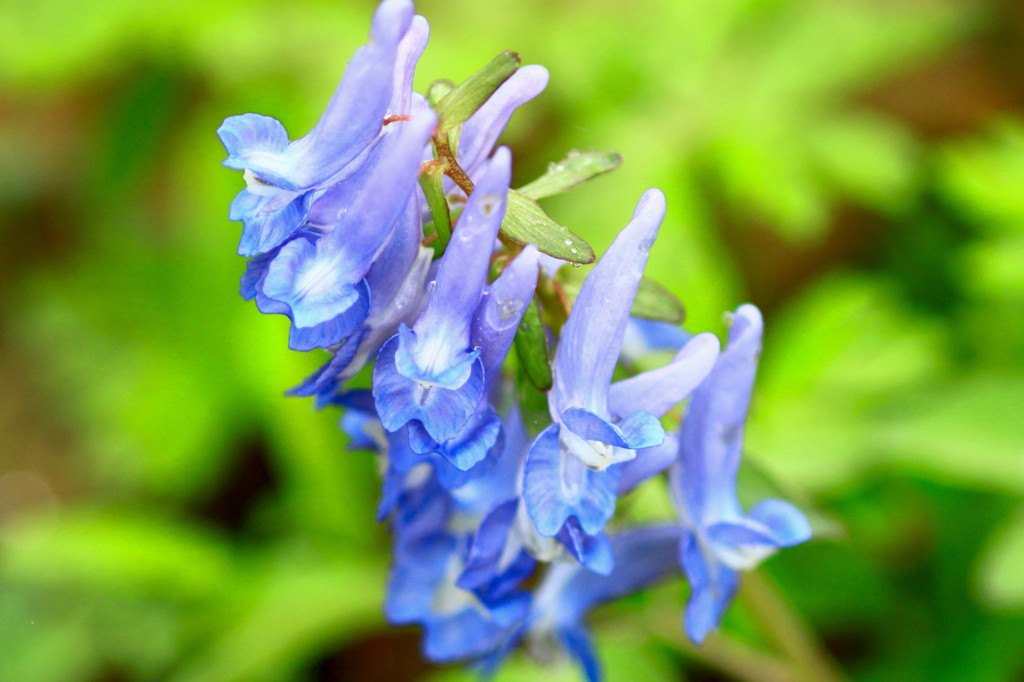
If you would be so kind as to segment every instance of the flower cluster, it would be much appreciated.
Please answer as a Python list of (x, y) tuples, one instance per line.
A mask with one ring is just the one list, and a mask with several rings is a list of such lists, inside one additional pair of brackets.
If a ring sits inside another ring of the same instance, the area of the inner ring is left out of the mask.
[[(376, 451), (384, 478), (378, 518), (390, 520), (394, 536), (394, 560), (385, 607), (390, 621), (423, 626), (425, 655), (433, 661), (467, 660), (492, 669), (524, 638), (572, 654), (593, 681), (600, 674), (583, 620), (593, 606), (639, 590), (681, 568), (692, 587), (684, 625), (698, 643), (716, 626), (736, 591), (739, 574), (778, 548), (806, 541), (811, 530), (801, 513), (784, 501), (766, 500), (744, 514), (734, 488), (763, 326), (758, 309), (743, 304), (733, 314), (727, 347), (710, 333), (691, 335), (672, 322), (631, 317), (643, 294), (642, 274), (665, 213), (665, 197), (653, 188), (641, 197), (632, 219), (575, 291), (563, 262), (586, 263), (594, 259), (586, 243), (550, 219), (535, 200), (569, 188), (607, 169), (596, 155), (576, 154), (527, 187), (510, 190), (511, 153), (494, 145), (515, 109), (545, 88), (548, 73), (540, 66), (518, 67), (518, 57), (507, 52), (459, 87), (440, 81), (424, 96), (412, 91), (412, 75), (429, 31), (408, 0), (384, 0), (375, 12), (369, 43), (357, 51), (322, 118), (307, 135), (292, 142), (278, 120), (252, 113), (228, 118), (217, 132), (229, 154), (225, 166), (244, 171), (246, 186), (231, 203), (230, 218), (244, 223), (238, 253), (249, 258), (240, 291), (264, 313), (289, 316), (291, 349), (329, 351), (329, 361), (290, 393), (346, 408), (342, 423), (354, 446)], [(615, 516), (617, 498), (666, 472), (679, 516), (658, 526), (629, 527)], [(658, 369), (631, 373), (638, 355), (650, 349), (671, 350), (673, 359)], [(679, 421), (687, 400), (678, 432), (667, 433), (664, 424)]]

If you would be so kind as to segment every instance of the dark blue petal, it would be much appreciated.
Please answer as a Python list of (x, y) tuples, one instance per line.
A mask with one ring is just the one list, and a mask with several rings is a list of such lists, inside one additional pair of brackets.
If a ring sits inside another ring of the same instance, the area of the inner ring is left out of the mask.
[(601, 668), (594, 651), (594, 647), (588, 634), (583, 627), (568, 627), (558, 631), (559, 639), (577, 662), (583, 669), (587, 682), (600, 682), (602, 678)]
[(686, 606), (685, 628), (690, 639), (696, 643), (701, 643), (712, 629), (716, 628), (735, 595), (739, 584), (738, 572), (734, 571), (712, 557), (705, 554), (696, 535), (688, 532), (685, 535), (680, 547), (680, 557), (683, 568), (691, 585), (691, 595)]
[(357, 286), (357, 298), (354, 303), (336, 317), (314, 326), (302, 328), (298, 327), (293, 323), (290, 330), (289, 341), (289, 348), (294, 350), (307, 351), (316, 348), (324, 348), (338, 344), (355, 333), (365, 320), (370, 303), (369, 291), (364, 282), (360, 282)]
[(240, 280), (240, 294), (244, 300), (253, 300), (257, 295), (257, 286), (261, 279), (269, 262), (277, 255), (276, 249), (249, 259), (246, 264), (246, 269)]
[(574, 454), (564, 452), (560, 445), (558, 425), (551, 425), (536, 438), (528, 453), (524, 469), (523, 496), (527, 511), (538, 532), (545, 537), (554, 537), (569, 517), (575, 516), (586, 534), (595, 536), (601, 532), (614, 513), (619, 472), (615, 466), (601, 472), (590, 470)]
[(454, 390), (435, 386), (425, 387), (399, 373), (394, 362), (400, 338), (396, 335), (383, 346), (378, 356), (373, 375), (373, 392), (378, 413), (385, 428), (392, 432), (412, 420), (418, 420), (431, 438), (440, 442), (455, 437), (470, 418), (475, 414), (483, 393), (483, 371), (479, 359), (474, 360), (469, 376), (463, 384)]
[(307, 217), (312, 196), (310, 192), (297, 193), (279, 190), (269, 195), (258, 195), (247, 189), (242, 189), (232, 202), (229, 214), (231, 220), (243, 222), (243, 229), (237, 251), (240, 256), (249, 257), (264, 253), (280, 245), (302, 227)]
[(432, 438), (426, 430), (416, 422), (410, 423), (410, 445), (416, 453), (435, 453), (442, 456), (456, 468), (462, 471), (467, 471), (483, 460), (487, 454), (495, 444), (501, 431), (501, 419), (492, 409), (488, 408), (474, 413), (455, 437), (440, 443)]
[(612, 573), (614, 566), (614, 561), (611, 543), (608, 538), (603, 532), (593, 536), (588, 535), (584, 532), (575, 518), (569, 518), (556, 536), (559, 540), (583, 566), (597, 574), (606, 576)]
[(360, 294), (358, 289), (362, 275), (345, 271), (345, 264), (331, 255), (321, 253), (317, 245), (305, 239), (295, 239), (282, 246), (267, 268), (262, 285), (262, 292), (271, 299), (288, 303), (291, 310), (291, 317), (296, 327), (312, 327), (339, 316), (355, 304)]
[(509, 540), (509, 535), (516, 517), (519, 500), (511, 499), (494, 507), (482, 520), (472, 540), (463, 570), (456, 583), (460, 588), (473, 591), (486, 602), (494, 602), (502, 599), (512, 592), (533, 569), (534, 561), (526, 552), (521, 550), (512, 557), (508, 565), (500, 565)]
[(338, 376), (348, 366), (355, 354), (361, 339), (365, 332), (360, 330), (341, 345), (327, 363), (307, 378), (298, 386), (289, 390), (286, 394), (291, 396), (302, 397), (316, 396), (315, 408), (319, 409), (333, 402), (342, 386)]

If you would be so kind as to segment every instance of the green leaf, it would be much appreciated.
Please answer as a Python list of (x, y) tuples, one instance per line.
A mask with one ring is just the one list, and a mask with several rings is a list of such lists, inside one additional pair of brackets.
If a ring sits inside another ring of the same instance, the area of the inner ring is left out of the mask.
[(576, 234), (553, 220), (536, 201), (514, 190), (509, 191), (506, 214), (501, 227), (501, 233), (506, 237), (520, 244), (535, 244), (541, 252), (556, 258), (574, 263), (589, 264), (595, 260), (595, 254), (591, 246)]
[(550, 164), (545, 174), (516, 191), (530, 198), (536, 200), (564, 192), (587, 181), (617, 168), (622, 162), (622, 156), (613, 151), (593, 151), (571, 151), (565, 159), (557, 163)]
[(544, 329), (541, 323), (538, 305), (534, 299), (527, 308), (524, 314), (514, 340), (515, 349), (523, 371), (534, 386), (542, 391), (548, 391), (552, 384), (552, 377), (548, 351)]
[(519, 68), (520, 58), (518, 54), (505, 50), (484, 67), (448, 93), (438, 103), (436, 109), (441, 122), (441, 130), (448, 130), (466, 121), (483, 103), (487, 101), (497, 88)]
[(1002, 528), (996, 532), (983, 553), (979, 562), (977, 575), (979, 591), (984, 599), (993, 606), (1004, 608), (1019, 608), (1024, 606), (1024, 580), (1021, 576), (1021, 566), (1024, 566), (1024, 507), (1021, 507), (1016, 515)]
[(678, 297), (664, 286), (654, 280), (644, 277), (641, 281), (631, 311), (631, 316), (648, 320), (664, 322), (680, 325), (685, 321), (686, 313), (684, 305)]
[[(644, 276), (641, 281), (630, 313), (632, 317), (681, 325), (685, 320), (685, 307), (676, 295), (659, 283)], [(559, 271), (559, 280), (566, 295), (573, 300), (578, 296), (584, 279), (574, 272)]]

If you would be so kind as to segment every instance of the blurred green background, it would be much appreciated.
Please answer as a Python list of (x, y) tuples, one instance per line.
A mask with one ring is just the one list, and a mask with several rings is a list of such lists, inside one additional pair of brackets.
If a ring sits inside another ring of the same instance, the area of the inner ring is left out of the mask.
[[(782, 595), (799, 642), (828, 651), (849, 680), (1007, 681), (1024, 679), (1024, 8), (1010, 0), (525, 0), (513, 3), (421, 0), (434, 35), (419, 68), (418, 88), (441, 76), (461, 80), (506, 47), (551, 70), (550, 89), (518, 114), (505, 139), (514, 148), (520, 185), (573, 148), (616, 149), (626, 157), (621, 170), (547, 204), (551, 214), (604, 250), (644, 188), (660, 185), (669, 197), (669, 215), (648, 269), (686, 301), (691, 329), (723, 332), (722, 312), (750, 300), (766, 313), (765, 349), (747, 441), (753, 487), (770, 481), (815, 515), (822, 537), (770, 560), (747, 587), (718, 636), (699, 652), (684, 644), (678, 621), (687, 590), (680, 580), (602, 611), (595, 626), (610, 680), (794, 679), (756, 662), (800, 656), (778, 623), (763, 621), (765, 594)], [(241, 177), (219, 165), (225, 155), (214, 133), (224, 116), (251, 111), (277, 116), (296, 137), (314, 124), (353, 50), (365, 40), (374, 2), (237, 0), (140, 3), (136, 0), (5, 0), (0, 23), (0, 373), (0, 680), (7, 682), (226, 682), (464, 680), (470, 675), (420, 662), (417, 630), (386, 627), (381, 605), (388, 550), (387, 529), (371, 521), (379, 489), (371, 456), (347, 451), (333, 413), (281, 395), (323, 359), (286, 350), (287, 320), (261, 315), (237, 296), (239, 226), (225, 219)], [(635, 518), (655, 517), (666, 509), (663, 490), (652, 488), (622, 503)], [(515, 658), (498, 680), (536, 680), (537, 666)], [(579, 679), (570, 665), (543, 672), (550, 681)]]

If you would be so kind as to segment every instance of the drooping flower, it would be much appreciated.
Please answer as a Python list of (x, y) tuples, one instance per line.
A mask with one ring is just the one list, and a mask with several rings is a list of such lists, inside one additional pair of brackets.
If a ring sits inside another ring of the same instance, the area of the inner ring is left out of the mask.
[[(366, 279), (368, 273), (403, 214), (416, 225), (416, 212), (404, 211), (415, 189), (419, 165), (419, 150), (432, 133), (437, 120), (431, 111), (424, 111), (396, 131), (387, 135), (374, 151), (376, 157), (360, 179), (361, 190), (348, 205), (331, 231), (316, 239), (296, 238), (283, 245), (268, 264), (258, 285), (256, 299), (261, 311), (268, 313), (284, 312), (292, 321), (290, 347), (299, 351), (337, 344), (355, 332), (367, 318), (370, 306), (370, 289)], [(403, 233), (409, 229), (403, 224), (399, 229)]]
[(745, 304), (738, 308), (732, 318), (727, 348), (723, 351), (709, 376), (694, 393), (680, 432), (679, 461), (670, 473), (671, 488), (684, 531), (679, 558), (693, 589), (686, 610), (685, 627), (691, 639), (700, 643), (720, 621), (738, 587), (740, 571), (749, 570), (779, 548), (798, 544), (810, 539), (811, 529), (804, 515), (789, 503), (773, 499), (762, 501), (745, 516), (736, 496), (736, 477), (742, 453), (744, 428), (760, 352), (763, 324), (760, 312), (753, 305)]
[[(247, 187), (240, 191), (231, 205), (229, 218), (245, 223), (238, 251), (242, 256), (254, 256), (279, 246), (305, 224), (316, 191), (338, 183), (361, 167), (361, 158), (379, 137), (390, 103), (403, 101), (403, 97), (394, 98), (397, 56), (400, 44), (413, 22), (413, 7), (410, 0), (384, 0), (374, 14), (370, 42), (356, 52), (323, 115), (309, 134), (291, 142), (283, 125), (274, 118), (252, 113), (228, 117), (217, 132), (228, 153), (224, 166), (244, 171)], [(412, 39), (417, 42), (426, 22), (420, 22)]]

